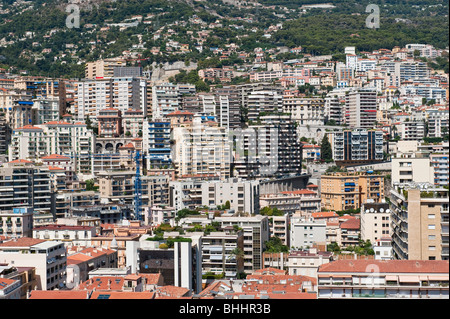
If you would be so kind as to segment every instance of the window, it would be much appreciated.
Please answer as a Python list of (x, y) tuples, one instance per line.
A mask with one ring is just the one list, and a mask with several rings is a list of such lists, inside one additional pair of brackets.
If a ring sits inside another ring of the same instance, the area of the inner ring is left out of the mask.
[(428, 227), (429, 230), (435, 230), (435, 225), (433, 224), (429, 224)]
[(436, 247), (434, 246), (430, 246), (427, 248), (431, 251), (437, 250), (436, 249)]
[(429, 235), (428, 238), (430, 240), (435, 240), (436, 238), (436, 236), (434, 235)]
[(435, 214), (428, 214), (428, 219), (435, 219)]

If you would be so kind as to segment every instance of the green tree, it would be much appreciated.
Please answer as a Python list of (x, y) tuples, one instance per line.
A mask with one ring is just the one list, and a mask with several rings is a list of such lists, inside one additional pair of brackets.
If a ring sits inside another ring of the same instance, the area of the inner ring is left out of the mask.
[(321, 145), (321, 159), (325, 161), (329, 162), (333, 160), (332, 155), (332, 148), (327, 136), (327, 134), (325, 134), (322, 140)]
[(267, 241), (265, 242), (266, 250), (264, 251), (272, 253), (289, 252), (289, 250), (288, 246), (284, 245), (279, 237), (275, 236), (273, 237), (272, 237)]

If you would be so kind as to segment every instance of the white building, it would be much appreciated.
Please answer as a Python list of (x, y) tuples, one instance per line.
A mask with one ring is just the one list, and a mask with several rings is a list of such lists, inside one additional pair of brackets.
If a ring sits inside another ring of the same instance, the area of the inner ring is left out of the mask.
[(302, 216), (294, 216), (291, 218), (290, 233), (290, 248), (292, 249), (296, 248), (299, 249), (303, 249), (311, 247), (315, 244), (326, 244), (326, 221), (322, 220), (316, 220)]
[(67, 265), (66, 250), (63, 243), (59, 241), (49, 241), (24, 237), (0, 243), (0, 260), (5, 263), (9, 263), (17, 267), (36, 267), (36, 277), (39, 278), (38, 290), (50, 290), (63, 288), (66, 280), (66, 267)]
[(259, 213), (259, 181), (247, 181), (235, 178), (224, 181), (213, 181), (203, 182), (201, 190), (202, 196), (202, 205), (209, 207), (215, 207), (223, 205), (228, 201), (230, 204), (230, 208), (236, 212), (255, 214)]

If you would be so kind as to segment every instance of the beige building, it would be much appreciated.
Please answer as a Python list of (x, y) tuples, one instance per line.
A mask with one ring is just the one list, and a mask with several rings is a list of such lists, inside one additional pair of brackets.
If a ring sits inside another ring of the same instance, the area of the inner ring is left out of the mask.
[[(117, 203), (123, 202), (126, 204), (131, 204), (134, 202), (135, 190), (135, 184), (134, 186), (136, 172), (132, 171), (103, 171), (98, 174), (99, 182), (99, 190), (102, 198), (108, 199), (110, 202)], [(141, 176), (142, 202), (142, 206), (151, 206), (155, 205), (168, 204), (169, 182), (168, 176), (164, 175), (155, 176)]]
[(318, 268), (322, 265), (331, 262), (333, 254), (332, 252), (328, 252), (318, 251), (317, 248), (310, 248), (309, 250), (297, 251), (293, 251), (289, 253), (288, 259), (288, 263), (289, 275), (296, 275), (307, 276), (316, 278)]
[(418, 157), (408, 157), (406, 156), (392, 159), (392, 171), (391, 178), (392, 184), (397, 182), (402, 183), (415, 182), (434, 183), (434, 168), (430, 164), (430, 159), (427, 157), (421, 156), (418, 152), (413, 155)]
[(325, 210), (333, 210), (337, 211), (360, 208), (362, 203), (367, 202), (367, 200), (371, 200), (376, 203), (380, 202), (384, 195), (384, 177), (381, 175), (372, 174), (344, 173), (332, 173), (334, 174), (324, 175), (321, 176), (321, 187), (322, 209)]
[(390, 215), (389, 204), (385, 203), (364, 203), (361, 208), (361, 239), (365, 241), (368, 240), (373, 244), (382, 238), (390, 237)]
[(393, 253), (395, 259), (424, 260), (449, 260), (449, 193), (448, 189), (442, 188), (434, 188), (431, 184), (426, 188), (416, 185), (410, 185), (408, 186), (397, 186), (392, 189), (390, 194), (391, 208), (392, 213), (391, 217), (393, 230), (392, 236), (393, 242)]
[(87, 62), (85, 68), (85, 78), (89, 79), (104, 78), (108, 78), (113, 77), (114, 73), (114, 67), (126, 66), (126, 60), (120, 59), (114, 58), (116, 59), (110, 59), (100, 60), (93, 62)]

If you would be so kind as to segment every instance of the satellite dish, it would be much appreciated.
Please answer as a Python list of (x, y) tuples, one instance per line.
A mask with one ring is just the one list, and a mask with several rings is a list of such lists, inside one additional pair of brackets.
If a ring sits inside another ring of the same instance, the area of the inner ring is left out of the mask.
[(371, 211), (368, 209), (366, 209), (365, 212), (368, 213)]
[(387, 209), (386, 212), (389, 213), (390, 211), (390, 209)]
[(374, 212), (374, 208), (370, 208), (370, 212)]
[(383, 213), (384, 212), (384, 208), (380, 208), (380, 212)]

